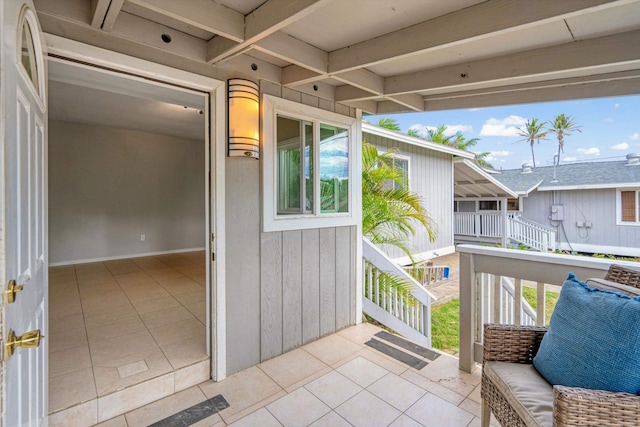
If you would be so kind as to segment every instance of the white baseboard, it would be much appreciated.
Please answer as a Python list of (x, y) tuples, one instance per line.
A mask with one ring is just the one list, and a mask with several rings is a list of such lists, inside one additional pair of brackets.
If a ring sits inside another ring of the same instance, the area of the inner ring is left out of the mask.
[(559, 249), (570, 251), (572, 249), (578, 252), (592, 253), (605, 254), (609, 254), (621, 256), (640, 257), (640, 248), (634, 247), (623, 247), (599, 245), (575, 243), (568, 244), (563, 242), (559, 244)]
[(199, 248), (176, 249), (172, 250), (152, 252), (132, 254), (128, 254), (109, 257), (105, 257), (86, 259), (66, 261), (51, 263), (48, 265), (51, 267), (79, 264), (87, 263), (108, 261), (121, 259), (134, 258), (162, 255), (168, 254), (189, 252), (198, 251), (204, 251), (206, 247), (197, 247)]
[[(455, 252), (455, 246), (452, 245), (447, 247), (435, 249), (415, 254), (413, 256), (415, 262), (425, 261), (434, 258), (450, 254)], [(400, 265), (410, 265), (411, 261), (409, 256), (402, 257), (393, 259), (393, 261)]]

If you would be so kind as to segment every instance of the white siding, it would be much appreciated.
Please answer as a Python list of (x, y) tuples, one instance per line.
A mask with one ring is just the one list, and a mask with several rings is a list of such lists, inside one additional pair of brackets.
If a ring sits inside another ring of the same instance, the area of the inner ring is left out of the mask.
[[(410, 157), (410, 189), (421, 196), (437, 231), (437, 237), (435, 241), (431, 242), (427, 233), (422, 226), (416, 227), (417, 234), (410, 240), (408, 247), (414, 254), (446, 248), (453, 245), (453, 171), (451, 155), (404, 143), (375, 135), (364, 133), (363, 140), (375, 145), (379, 151), (388, 151), (395, 147), (398, 154)], [(393, 258), (399, 258), (406, 255), (398, 248), (385, 248), (385, 252)]]
[[(523, 217), (550, 226), (557, 227), (559, 241), (580, 244), (634, 248), (640, 247), (640, 226), (616, 225), (616, 189), (598, 189), (596, 190), (583, 190), (561, 191), (556, 192), (556, 201), (553, 200), (553, 191), (534, 192), (523, 200)], [(564, 233), (560, 221), (550, 221), (550, 206), (555, 203), (563, 205), (564, 217)], [(577, 221), (591, 222), (592, 228), (577, 227)]]

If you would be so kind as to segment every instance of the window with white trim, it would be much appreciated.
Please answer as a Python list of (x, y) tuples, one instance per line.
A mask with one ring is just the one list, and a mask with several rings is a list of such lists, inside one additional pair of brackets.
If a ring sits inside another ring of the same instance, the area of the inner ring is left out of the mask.
[(617, 214), (618, 224), (627, 224), (640, 225), (640, 189), (624, 189), (617, 192), (618, 197), (617, 210)]
[(401, 188), (408, 190), (410, 189), (409, 170), (409, 157), (395, 154), (391, 155), (392, 163), (392, 169), (399, 172), (400, 183), (393, 181), (390, 182), (390, 188), (398, 189)]
[(263, 122), (263, 185), (264, 203), (263, 226), (265, 231), (270, 231), (328, 227), (354, 224), (358, 221), (355, 207), (354, 188), (361, 182), (354, 173), (357, 154), (355, 149), (357, 134), (356, 119), (278, 98), (267, 95), (263, 98), (264, 113)]

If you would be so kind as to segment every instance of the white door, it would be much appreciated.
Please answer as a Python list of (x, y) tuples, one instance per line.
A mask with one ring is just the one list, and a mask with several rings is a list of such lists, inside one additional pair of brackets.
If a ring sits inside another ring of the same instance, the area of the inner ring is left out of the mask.
[[(1, 48), (0, 63), (2, 70), (0, 89), (3, 114), (1, 149), (3, 175), (0, 179), (0, 188), (4, 187), (4, 193), (0, 199), (0, 238), (3, 244), (0, 248), (0, 276), (3, 288), (2, 348), (4, 381), (2, 409), (2, 426), (31, 426), (46, 425), (47, 405), (47, 339), (39, 339), (39, 334), (47, 336), (47, 286), (46, 163), (46, 71), (42, 53), (41, 33), (32, 0), (1, 0)], [(11, 302), (10, 286), (13, 282), (21, 290), (15, 294), (15, 301)]]

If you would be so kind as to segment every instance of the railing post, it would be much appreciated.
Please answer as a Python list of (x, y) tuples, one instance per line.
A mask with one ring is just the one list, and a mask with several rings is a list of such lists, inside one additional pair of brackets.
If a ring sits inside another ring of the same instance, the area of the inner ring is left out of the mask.
[(474, 265), (473, 254), (467, 253), (460, 253), (460, 317), (460, 340), (459, 369), (469, 373), (475, 370), (475, 364), (474, 349), (476, 324), (476, 309), (474, 304), (476, 291), (475, 270)]

